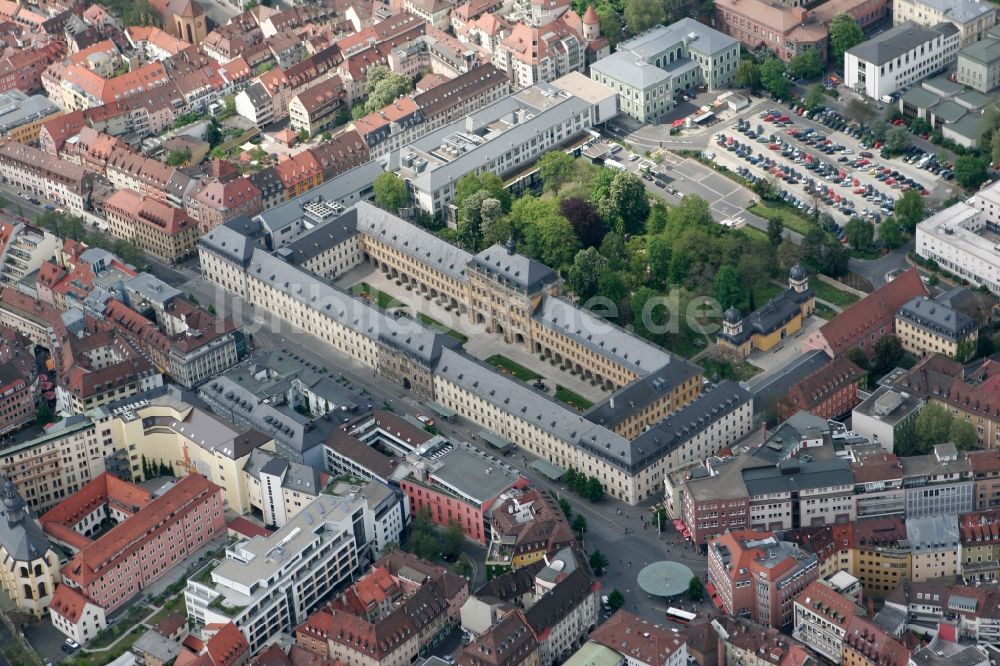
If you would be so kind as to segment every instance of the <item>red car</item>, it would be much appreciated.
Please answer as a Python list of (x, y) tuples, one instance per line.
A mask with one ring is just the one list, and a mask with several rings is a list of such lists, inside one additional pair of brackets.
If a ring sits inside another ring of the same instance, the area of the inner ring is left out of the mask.
[(921, 196), (928, 196), (929, 194), (929, 193), (926, 189), (922, 189), (920, 192)]
[(780, 145), (776, 143), (773, 143), (768, 146), (770, 150), (775, 150), (775, 151), (780, 149)]
[(778, 118), (779, 123), (780, 122), (786, 123), (790, 121), (790, 117), (786, 115), (783, 115)]
[(855, 187), (853, 191), (854, 194), (865, 194), (866, 192), (866, 188), (864, 187)]

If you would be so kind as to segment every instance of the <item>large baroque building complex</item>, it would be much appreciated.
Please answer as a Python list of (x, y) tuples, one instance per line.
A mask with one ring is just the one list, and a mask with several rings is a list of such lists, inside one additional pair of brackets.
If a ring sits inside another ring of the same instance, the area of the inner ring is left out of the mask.
[[(737, 386), (715, 388), (700, 399), (702, 375), (695, 366), (579, 308), (559, 295), (560, 280), (553, 270), (498, 244), (474, 256), (363, 201), (345, 212), (316, 198), (302, 198), (257, 217), (258, 227), (266, 228), (279, 219), (302, 230), (285, 236), (285, 242), (270, 252), (239, 231), (240, 223), (222, 225), (200, 239), (201, 267), (207, 279), (255, 305), (264, 304), (278, 316), (427, 400), (468, 418), (513, 443), (557, 465), (576, 468), (598, 477), (612, 496), (633, 504), (657, 492), (669, 467), (714, 453), (749, 433), (752, 411), (748, 394)], [(341, 271), (364, 260), (450, 308), (471, 323), (530, 353), (570, 368), (614, 395), (583, 414), (467, 355), (454, 337), (434, 332), (412, 319), (395, 317), (332, 284)], [(703, 407), (681, 410), (693, 403)]]

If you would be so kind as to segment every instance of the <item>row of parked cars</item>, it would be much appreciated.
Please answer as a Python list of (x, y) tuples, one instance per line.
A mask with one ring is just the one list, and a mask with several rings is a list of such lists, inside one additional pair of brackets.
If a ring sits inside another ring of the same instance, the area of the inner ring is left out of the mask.
[(906, 152), (903, 157), (904, 162), (915, 165), (919, 168), (927, 171), (937, 176), (946, 180), (952, 180), (954, 177), (954, 161), (940, 162), (936, 154), (930, 153), (912, 145)]

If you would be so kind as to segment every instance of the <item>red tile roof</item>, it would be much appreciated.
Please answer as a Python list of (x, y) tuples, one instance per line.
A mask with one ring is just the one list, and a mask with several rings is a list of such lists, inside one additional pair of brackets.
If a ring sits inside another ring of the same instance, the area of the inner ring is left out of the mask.
[(252, 538), (258, 536), (269, 536), (272, 532), (266, 528), (250, 521), (242, 516), (238, 516), (228, 523), (227, 528), (247, 537)]
[(70, 621), (72, 624), (76, 624), (82, 615), (85, 608), (89, 601), (81, 592), (64, 584), (59, 584), (56, 589), (49, 606), (51, 612), (56, 613)]
[(812, 581), (796, 597), (795, 602), (840, 628), (845, 629), (848, 623), (855, 613), (856, 605), (852, 600), (842, 595), (820, 581)]
[(249, 652), (250, 648), (248, 641), (234, 623), (230, 622), (222, 626), (220, 630), (206, 642), (206, 648), (214, 666), (230, 666), (241, 662), (242, 658)]
[(151, 494), (141, 487), (122, 480), (105, 472), (94, 479), (41, 516), (39, 520), (44, 531), (50, 534), (57, 539), (81, 549), (91, 543), (90, 539), (75, 531), (74, 526), (100, 506), (107, 504), (129, 515), (136, 513), (150, 502)]

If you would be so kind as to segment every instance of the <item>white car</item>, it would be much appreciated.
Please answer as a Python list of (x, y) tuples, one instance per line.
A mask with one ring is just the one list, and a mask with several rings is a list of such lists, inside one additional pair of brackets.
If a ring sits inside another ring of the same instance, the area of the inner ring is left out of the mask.
[(628, 155), (628, 160), (630, 161), (634, 161), (638, 159), (639, 155), (633, 152)]
[(428, 426), (434, 426), (434, 420), (426, 415), (421, 414), (417, 414), (416, 417), (420, 422)]

